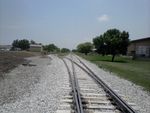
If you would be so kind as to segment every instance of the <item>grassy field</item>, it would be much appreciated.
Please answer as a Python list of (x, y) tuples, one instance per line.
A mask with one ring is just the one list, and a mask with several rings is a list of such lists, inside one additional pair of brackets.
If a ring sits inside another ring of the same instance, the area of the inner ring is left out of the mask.
[(141, 86), (144, 87), (145, 90), (150, 91), (150, 59), (141, 59), (131, 60), (131, 58), (127, 57), (118, 57), (120, 56), (115, 57), (115, 62), (111, 62), (111, 56), (107, 56), (93, 55), (86, 55), (88, 56), (81, 54), (77, 54), (80, 56), (88, 60), (93, 62), (94, 63), (99, 64), (97, 65), (101, 68), (107, 69), (106, 70), (111, 72), (116, 73), (117, 76), (124, 78), (131, 81), (136, 84)]

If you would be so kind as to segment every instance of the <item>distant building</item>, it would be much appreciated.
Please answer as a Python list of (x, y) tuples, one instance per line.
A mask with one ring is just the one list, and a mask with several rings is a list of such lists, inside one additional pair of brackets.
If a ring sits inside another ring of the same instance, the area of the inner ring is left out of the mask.
[(36, 44), (30, 44), (30, 46), (29, 51), (36, 52), (42, 52), (43, 50), (43, 49), (42, 45)]
[(0, 45), (0, 51), (9, 51), (10, 50), (12, 46), (10, 45)]
[(150, 57), (150, 37), (146, 37), (148, 38), (144, 38), (131, 41), (130, 45), (128, 46), (128, 50), (127, 54), (129, 55), (133, 55), (143, 57)]

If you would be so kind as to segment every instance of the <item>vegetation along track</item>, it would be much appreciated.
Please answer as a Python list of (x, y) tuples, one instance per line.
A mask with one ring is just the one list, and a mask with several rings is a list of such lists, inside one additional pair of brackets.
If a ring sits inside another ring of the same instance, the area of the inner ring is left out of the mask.
[[(136, 113), (136, 111), (116, 94), (113, 90), (109, 88), (107, 84), (106, 84), (86, 65), (78, 58), (76, 57), (79, 61), (78, 63), (74, 61), (71, 55), (71, 58), (67, 58), (63, 59), (63, 61), (67, 69), (69, 76), (69, 82), (67, 83), (68, 85), (66, 88), (69, 93), (65, 96), (59, 109), (58, 111), (57, 109), (57, 113)], [(80, 65), (79, 63), (80, 61)]]

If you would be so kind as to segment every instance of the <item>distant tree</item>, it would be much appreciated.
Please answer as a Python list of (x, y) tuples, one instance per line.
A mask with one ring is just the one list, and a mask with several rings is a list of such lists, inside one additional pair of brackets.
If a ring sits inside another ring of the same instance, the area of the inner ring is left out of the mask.
[(77, 52), (77, 50), (75, 49), (73, 49), (72, 52)]
[(61, 52), (61, 49), (57, 47), (55, 50), (57, 52)]
[(12, 46), (14, 48), (19, 48), (19, 40), (17, 39), (13, 41)]
[(105, 42), (105, 43), (107, 47), (107, 53), (111, 54), (112, 56), (112, 61), (113, 63), (116, 54), (126, 54), (128, 43), (129, 45), (129, 36), (128, 32), (122, 31), (124, 32), (121, 32), (117, 29), (110, 29), (106, 31), (103, 35)]
[(67, 48), (62, 48), (61, 51), (62, 53), (66, 53), (71, 51)]
[(117, 29), (111, 29), (107, 30), (103, 35), (100, 35), (100, 36), (93, 39), (93, 43), (95, 47), (97, 52), (103, 54), (103, 55), (106, 54), (111, 54), (112, 56), (112, 61), (113, 63), (116, 54), (121, 54), (125, 55), (127, 51), (127, 49), (129, 42), (129, 33), (125, 31), (122, 32)]
[(87, 53), (91, 52), (93, 47), (93, 45), (89, 42), (84, 42), (86, 43), (82, 43), (77, 46), (77, 48), (78, 52), (85, 53), (86, 56), (87, 54)]
[(127, 51), (127, 48), (130, 42), (129, 37), (129, 33), (125, 31), (124, 30), (121, 34), (121, 36), (120, 36), (122, 40), (121, 39), (120, 47), (121, 45), (120, 49), (120, 53), (124, 55), (126, 55)]
[(30, 40), (30, 44), (35, 44), (37, 43), (33, 40)]
[(24, 40), (19, 40), (19, 45), (18, 43), (19, 47), (20, 48), (22, 49), (20, 50), (25, 50), (29, 49), (30, 45), (29, 41), (26, 39), (22, 39)]
[(106, 47), (103, 35), (99, 35), (101, 36), (98, 36), (93, 39), (93, 43), (95, 47), (97, 53), (102, 54), (104, 56), (106, 53)]
[(43, 46), (43, 49), (49, 52), (56, 52), (60, 51), (60, 47), (59, 49), (56, 45), (52, 44), (47, 45)]
[(12, 44), (12, 48), (20, 48), (21, 50), (25, 50), (29, 49), (29, 45), (30, 45), (28, 40), (26, 39), (20, 40), (16, 39), (18, 40), (14, 40)]

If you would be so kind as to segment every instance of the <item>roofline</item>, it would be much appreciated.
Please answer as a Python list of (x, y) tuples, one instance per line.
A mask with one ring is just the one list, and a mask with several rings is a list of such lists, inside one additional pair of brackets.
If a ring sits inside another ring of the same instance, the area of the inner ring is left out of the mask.
[(30, 44), (30, 46), (38, 47), (42, 47), (42, 45), (36, 44)]
[(134, 42), (146, 40), (150, 40), (150, 37), (146, 37), (146, 38), (137, 39), (135, 40), (131, 40), (131, 42)]

